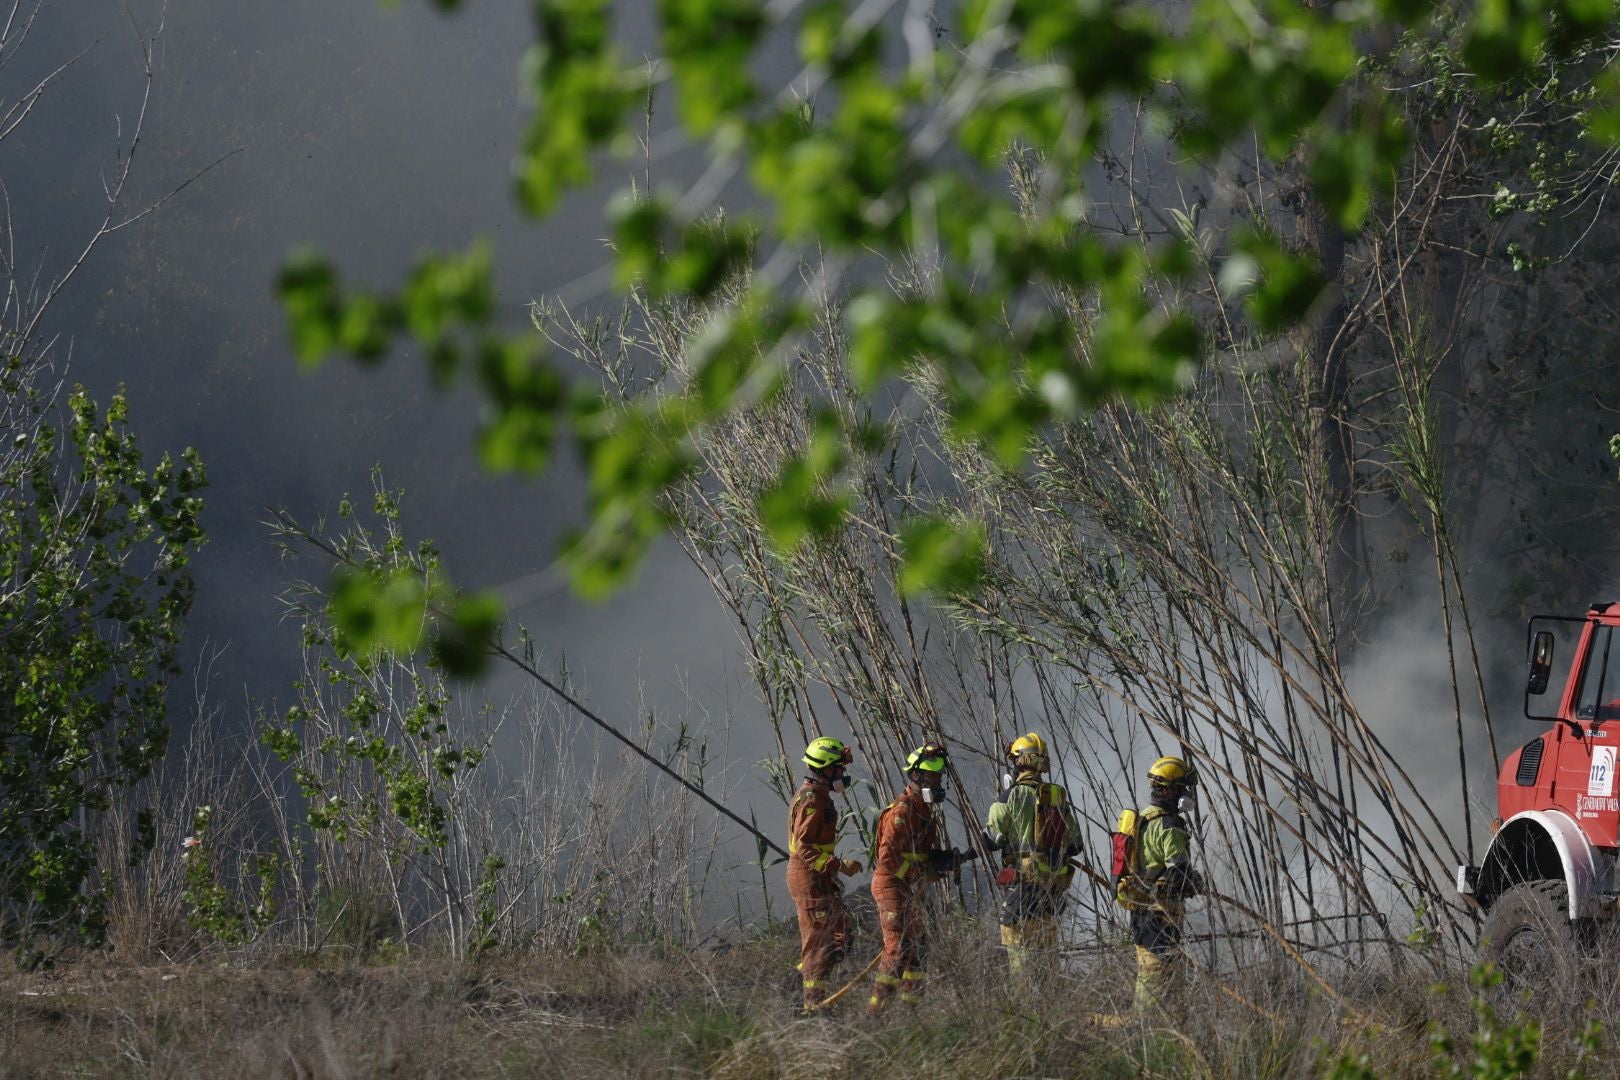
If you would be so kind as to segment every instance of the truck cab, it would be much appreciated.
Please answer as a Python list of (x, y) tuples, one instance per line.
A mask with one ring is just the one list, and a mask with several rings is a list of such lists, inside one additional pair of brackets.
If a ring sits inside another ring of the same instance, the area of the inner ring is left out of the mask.
[(1487, 914), (1480, 938), (1481, 954), (1511, 973), (1527, 963), (1562, 965), (1590, 951), (1596, 923), (1615, 914), (1615, 868), (1620, 836), (1620, 604), (1594, 604), (1583, 617), (1536, 616), (1529, 621), (1525, 716), (1548, 724), (1535, 738), (1505, 756), (1498, 774), (1498, 817), (1493, 823), (1493, 837), (1479, 866), (1458, 867), (1458, 892)]

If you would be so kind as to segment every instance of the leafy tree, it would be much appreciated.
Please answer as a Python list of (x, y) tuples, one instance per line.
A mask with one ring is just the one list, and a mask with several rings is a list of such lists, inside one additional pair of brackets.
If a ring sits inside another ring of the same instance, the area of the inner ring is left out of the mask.
[[(146, 465), (127, 419), (127, 402), (121, 389), (105, 409), (53, 373), (53, 345), (62, 329), (49, 321), (56, 302), (109, 238), (150, 213), (180, 189), (140, 208), (129, 205), (155, 80), (163, 19), (148, 27), (129, 15), (143, 77), (101, 178), (102, 199), (88, 229), (61, 255), (29, 245), (30, 208), (8, 206), (0, 227), (0, 447), (0, 936), (11, 937), (13, 927), (73, 931), (92, 941), (103, 932), (103, 898), (93, 840), (99, 811), (148, 774), (167, 748), (166, 694), (193, 591), (188, 562), (205, 539), (200, 524), (205, 471), (193, 450)], [(0, 83), (0, 144), (46, 110), (39, 108), (73, 74), (78, 57), (64, 56), (44, 64), (45, 77), (17, 87)], [(0, 22), (0, 69), (21, 56), (45, 4), (13, 4)], [(152, 842), (150, 818), (141, 817), (134, 844), (107, 844), (107, 849), (144, 851)], [(18, 162), (0, 158), (0, 190), (6, 168)], [(39, 163), (24, 156), (20, 166), (37, 170)]]
[(0, 744), (0, 895), (5, 921), (76, 930), (90, 940), (101, 934), (101, 898), (96, 892), (90, 817), (151, 770), (168, 746), (167, 686), (179, 670), (177, 651), (194, 590), (187, 563), (205, 539), (200, 520), (205, 473), (194, 451), (147, 466), (128, 424), (122, 392), (104, 412), (79, 388), (58, 411), (33, 383), (31, 365), (13, 356), (3, 380), (8, 445), (0, 459)]
[[(277, 536), (291, 553), (312, 547), (344, 568), (328, 592), (307, 584), (295, 585), (285, 597), (290, 611), (301, 618), (305, 674), (296, 686), (298, 701), (279, 718), (261, 722), (261, 739), (281, 760), (291, 764), (312, 843), (321, 893), (328, 898), (366, 893), (387, 900), (401, 928), (435, 922), (456, 954), (474, 953), (493, 945), (494, 895), (504, 863), (474, 835), (475, 773), (492, 743), (494, 726), (487, 703), (477, 717), (467, 717), (445, 681), (445, 669), (464, 668), (487, 647), (495, 626), (476, 620), (462, 627), (451, 617), (438, 623), (431, 658), (421, 663), (386, 651), (406, 652), (424, 607), (488, 612), (488, 598), (462, 599), (444, 591), (437, 552), (431, 543), (407, 544), (400, 522), (400, 497), (376, 476), (369, 524), (347, 498), (340, 506), (341, 530), (328, 535), (307, 532), (284, 514), (277, 521)], [(355, 605), (354, 582), (385, 581), (385, 606)]]

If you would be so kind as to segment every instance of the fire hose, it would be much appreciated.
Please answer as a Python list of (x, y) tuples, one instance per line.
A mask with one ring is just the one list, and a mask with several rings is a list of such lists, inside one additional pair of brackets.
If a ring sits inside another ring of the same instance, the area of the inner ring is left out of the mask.
[(819, 1002), (805, 1006), (805, 1012), (811, 1012), (826, 1008), (833, 1004), (858, 984), (876, 967), (882, 956), (881, 949), (862, 970), (843, 986)]
[[(697, 783), (691, 781), (670, 765), (660, 760), (580, 701), (557, 682), (547, 677), (526, 657), (512, 651), (498, 638), (489, 643), (488, 650), (491, 655), (507, 662), (537, 682), (563, 703), (693, 795), (753, 836), (757, 843), (762, 864), (767, 848), (785, 860), (789, 853), (753, 824), (731, 810)], [(356, 560), (322, 539), (307, 532), (285, 511), (271, 508), (270, 512), (275, 518), (279, 529), (298, 537), (326, 555), (336, 565), (356, 568)], [(428, 609), (438, 618), (448, 618), (450, 613), (435, 604)]]
[[(786, 852), (750, 822), (744, 820), (708, 793), (644, 750), (524, 660), (498, 644), (491, 650), (498, 656), (522, 670), (579, 713), (713, 808), (754, 836), (762, 848), (768, 848), (786, 859)], [(1271, 937), (1327, 996), (1360, 1022), (1368, 1022), (1366, 1015), (1349, 1004), (1320, 973), (1267, 919), (1236, 899), (1211, 891), (1205, 891), (1208, 898), (1249, 918)], [(824, 1008), (840, 998), (874, 968), (881, 956), (880, 952), (855, 978), (813, 1008)], [(966, 787), (949, 762), (947, 768), (963, 809), (971, 812)], [(1112, 889), (1112, 882), (1078, 859), (1072, 859), (1070, 864), (1104, 887)], [(1275, 1015), (1252, 1003), (1216, 979), (1217, 986), (1234, 999), (1276, 1021)], [(990, 861), (977, 832), (969, 826), (967, 832), (969, 841), (990, 866)]]

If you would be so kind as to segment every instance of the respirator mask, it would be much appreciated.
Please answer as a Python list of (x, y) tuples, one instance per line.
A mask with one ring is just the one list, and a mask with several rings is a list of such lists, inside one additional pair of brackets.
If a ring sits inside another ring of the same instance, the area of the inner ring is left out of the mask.
[(935, 804), (944, 802), (944, 793), (942, 788), (930, 786), (923, 786), (921, 789), (922, 800), (928, 804)]
[(848, 789), (850, 781), (846, 775), (841, 774), (829, 780), (829, 786), (832, 793), (842, 793)]
[(1190, 788), (1178, 798), (1176, 806), (1177, 812), (1182, 815), (1189, 815), (1198, 809), (1198, 802), (1196, 790)]

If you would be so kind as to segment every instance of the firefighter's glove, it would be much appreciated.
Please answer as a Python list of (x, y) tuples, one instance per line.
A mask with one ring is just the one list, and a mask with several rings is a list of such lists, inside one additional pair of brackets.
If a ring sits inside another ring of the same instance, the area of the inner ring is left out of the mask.
[(953, 872), (964, 863), (977, 857), (977, 853), (972, 851), (956, 851), (937, 850), (929, 852), (929, 868), (933, 873), (942, 874)]
[(1001, 840), (988, 829), (981, 830), (980, 839), (985, 849), (991, 851), (998, 851), (1002, 849), (1003, 845)]
[(862, 872), (863, 866), (860, 861), (851, 859), (842, 859), (839, 863), (839, 872), (845, 876), (854, 876)]

